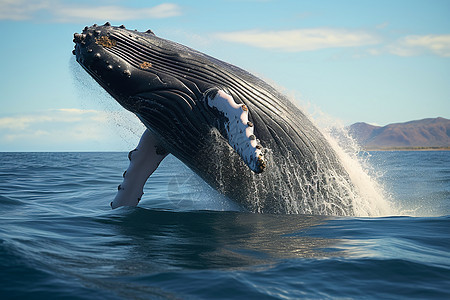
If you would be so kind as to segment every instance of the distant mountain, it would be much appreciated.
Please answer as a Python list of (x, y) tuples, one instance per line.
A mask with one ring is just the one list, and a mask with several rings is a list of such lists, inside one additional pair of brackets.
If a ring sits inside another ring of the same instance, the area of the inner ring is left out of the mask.
[(407, 148), (437, 148), (441, 147), (445, 148), (450, 147), (450, 120), (439, 117), (400, 123), (390, 124), (382, 127), (368, 124), (363, 122), (352, 124), (349, 129), (350, 134), (366, 149), (384, 149)]

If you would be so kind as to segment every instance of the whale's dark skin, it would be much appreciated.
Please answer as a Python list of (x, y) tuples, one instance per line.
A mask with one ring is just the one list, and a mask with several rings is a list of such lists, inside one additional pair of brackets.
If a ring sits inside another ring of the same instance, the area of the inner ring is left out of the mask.
[[(321, 214), (336, 215), (353, 215), (353, 208), (351, 204), (352, 184), (347, 173), (341, 164), (335, 152), (321, 133), (296, 105), (264, 81), (239, 68), (179, 44), (158, 37), (150, 31), (144, 33), (107, 25), (86, 27), (81, 34), (74, 34), (76, 60), (108, 93), (126, 109), (134, 113), (157, 138), (159, 151), (173, 154), (195, 172), (211, 186), (252, 212)], [(248, 117), (254, 127), (254, 133), (264, 153), (264, 160), (256, 171), (250, 169), (235, 150), (230, 147), (222, 116), (218, 111), (208, 106), (207, 98), (215, 95), (218, 91), (223, 91), (231, 95), (236, 104), (244, 104), (248, 109)]]

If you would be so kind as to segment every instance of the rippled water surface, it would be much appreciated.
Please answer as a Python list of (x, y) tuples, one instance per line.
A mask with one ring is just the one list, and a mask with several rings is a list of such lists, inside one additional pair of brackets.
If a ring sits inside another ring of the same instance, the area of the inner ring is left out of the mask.
[(376, 218), (293, 215), (268, 215), (247, 213), (207, 186), (174, 157), (169, 156), (147, 183), (144, 196), (138, 208), (110, 209), (109, 202), (113, 199), (128, 161), (126, 153), (0, 153), (0, 299), (24, 298), (29, 299), (206, 299), (353, 298), (435, 298), (442, 299), (450, 297), (450, 152), (431, 152), (373, 152), (369, 159), (374, 168), (373, 172), (383, 176), (378, 180), (397, 209), (396, 215)]

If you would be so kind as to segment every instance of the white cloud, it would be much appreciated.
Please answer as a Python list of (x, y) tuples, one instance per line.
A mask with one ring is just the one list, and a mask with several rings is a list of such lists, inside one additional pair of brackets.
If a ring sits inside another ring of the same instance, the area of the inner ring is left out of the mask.
[(411, 35), (400, 39), (386, 48), (389, 53), (400, 56), (412, 56), (419, 55), (425, 53), (431, 53), (439, 56), (446, 57), (450, 57), (450, 34), (445, 35)]
[(175, 4), (165, 3), (166, 4), (161, 4), (154, 7), (146, 8), (130, 8), (118, 6), (101, 6), (97, 7), (77, 6), (64, 6), (58, 7), (52, 10), (57, 17), (56, 20), (63, 22), (79, 20), (93, 20), (97, 19), (102, 20), (120, 21), (140, 19), (159, 19), (177, 16), (181, 14), (181, 10), (179, 6)]
[(328, 48), (351, 47), (365, 46), (379, 43), (379, 38), (373, 34), (364, 31), (340, 29), (322, 28), (315, 28), (311, 29), (300, 29), (272, 31), (253, 30), (233, 32), (217, 33), (216, 36), (220, 39), (227, 41), (250, 45), (256, 47), (292, 52), (310, 51)]
[(31, 1), (23, 0), (0, 0), (0, 20), (15, 20), (17, 21), (30, 19), (32, 14), (37, 11), (49, 9), (51, 6), (51, 1), (39, 1), (29, 0)]
[(36, 126), (36, 124), (55, 123), (71, 123), (84, 121), (89, 120), (96, 120), (100, 117), (104, 119), (103, 113), (98, 111), (92, 110), (68, 109), (55, 109), (38, 114), (26, 115), (22, 116), (6, 117), (0, 118), (0, 129), (6, 129), (14, 131), (19, 131), (28, 129), (32, 127)]
[(5, 149), (16, 149), (23, 150), (23, 145), (27, 145), (26, 149), (36, 150), (43, 149), (50, 151), (55, 150), (96, 150), (100, 148), (108, 151), (112, 146), (114, 151), (119, 147), (125, 150), (133, 146), (133, 141), (128, 147), (128, 141), (125, 148), (123, 145), (124, 140), (135, 140), (143, 131), (143, 126), (132, 114), (126, 111), (111, 112), (92, 110), (70, 109), (55, 109), (32, 114), (9, 116), (0, 118), (0, 151), (5, 151)]
[[(151, 7), (132, 8), (128, 7), (115, 5), (107, 6), (78, 5), (68, 4), (62, 1), (48, 0), (0, 0), (0, 19), (21, 21), (22, 20), (39, 19), (39, 14), (43, 12), (46, 16), (46, 21), (59, 22), (74, 22), (96, 20), (123, 21), (134, 19), (156, 19), (172, 17), (181, 15), (181, 7), (176, 4), (166, 3)], [(48, 14), (52, 17), (48, 20)]]
[[(399, 56), (414, 56), (426, 54), (431, 54), (443, 57), (450, 57), (450, 34), (435, 35), (431, 34), (427, 35), (409, 35), (393, 41), (386, 38), (368, 31), (358, 30), (323, 28), (314, 28), (310, 29), (276, 30), (263, 31), (261, 30), (250, 30), (231, 32), (226, 32), (216, 33), (215, 36), (221, 40), (248, 45), (255, 47), (267, 49), (271, 49), (288, 52), (294, 52), (311, 51), (330, 48), (374, 46), (368, 49), (362, 50), (367, 54), (372, 55), (391, 54)], [(384, 23), (377, 26), (378, 30), (386, 28), (389, 23)]]

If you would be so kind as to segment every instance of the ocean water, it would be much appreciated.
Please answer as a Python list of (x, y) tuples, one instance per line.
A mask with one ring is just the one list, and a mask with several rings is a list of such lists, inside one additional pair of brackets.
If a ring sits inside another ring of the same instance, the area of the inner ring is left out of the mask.
[(379, 217), (331, 217), (325, 216), (252, 214), (242, 210), (207, 186), (174, 157), (169, 156), (150, 179), (139, 207), (111, 210), (109, 206), (128, 164), (127, 153), (0, 153), (0, 299), (296, 299), (300, 298), (401, 299), (450, 299), (450, 152), (418, 152), (374, 152), (362, 155), (372, 166), (368, 173), (379, 182), (385, 195), (395, 208), (391, 215)]

